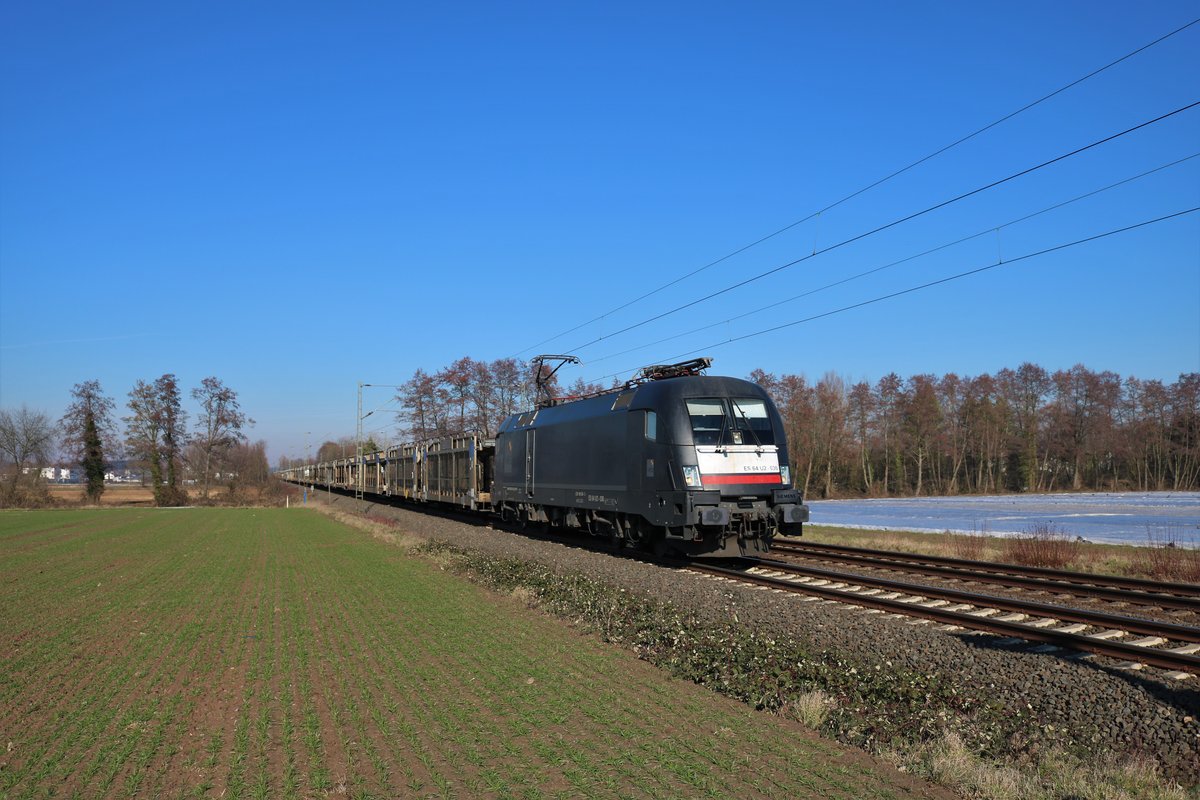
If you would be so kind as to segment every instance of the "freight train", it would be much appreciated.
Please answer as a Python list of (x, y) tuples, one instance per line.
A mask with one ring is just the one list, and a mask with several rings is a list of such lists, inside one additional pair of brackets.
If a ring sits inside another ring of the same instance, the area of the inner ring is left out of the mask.
[(622, 387), (580, 398), (550, 399), (507, 419), (493, 440), (473, 433), (401, 445), (365, 455), (284, 470), (282, 477), (295, 483), (359, 492), (372, 498), (396, 498), (420, 503), (446, 505), (494, 514), (509, 522), (572, 529), (608, 539), (615, 547), (636, 546), (660, 553), (668, 551), (690, 555), (766, 552), (775, 534), (800, 535), (809, 513), (799, 492), (792, 486), (787, 444), (780, 415), (765, 390), (750, 381), (702, 374), (711, 363), (706, 357), (678, 364), (649, 366)]

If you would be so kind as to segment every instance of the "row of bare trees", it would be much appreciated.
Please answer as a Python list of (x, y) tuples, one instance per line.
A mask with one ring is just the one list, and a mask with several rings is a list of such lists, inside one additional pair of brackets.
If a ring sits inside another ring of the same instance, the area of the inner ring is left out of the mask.
[(1028, 362), (1020, 367), (974, 377), (917, 375), (903, 379), (892, 373), (875, 382), (851, 382), (829, 373), (814, 384), (797, 375), (776, 376), (757, 369), (750, 378), (770, 391), (783, 415), (799, 487), (825, 497), (853, 494), (874, 496), (1079, 490), (1200, 490), (1200, 373), (1183, 374), (1174, 383), (1123, 377), (1111, 372), (1094, 372), (1081, 365), (1052, 373)]
[[(974, 377), (888, 374), (876, 382), (851, 382), (831, 372), (814, 383), (801, 376), (754, 371), (749, 378), (766, 388), (778, 404), (785, 423), (797, 484), (805, 491), (824, 497), (1095, 490), (1200, 490), (1200, 373), (1183, 374), (1175, 383), (1122, 377), (1112, 372), (1094, 372), (1081, 365), (1052, 373), (1028, 362), (1020, 367)], [(475, 430), (492, 436), (507, 416), (535, 406), (534, 368), (510, 358), (486, 362), (465, 357), (432, 374), (419, 368), (397, 393), (405, 440), (421, 440)], [(318, 462), (354, 455), (357, 443), (352, 436), (320, 445)], [(606, 388), (578, 381), (564, 390), (551, 378), (550, 389), (556, 395), (580, 395)], [(366, 441), (364, 453), (379, 449), (375, 440)], [(280, 464), (303, 463), (284, 458)]]
[[(241, 411), (236, 392), (214, 377), (206, 378), (189, 393), (197, 405), (195, 428), (189, 435), (181, 388), (175, 375), (168, 373), (150, 382), (139, 379), (128, 395), (128, 415), (120, 418), (124, 429), (118, 430), (115, 404), (96, 380), (82, 382), (71, 389), (72, 402), (56, 426), (46, 414), (23, 407), (15, 411), (0, 410), (0, 456), (11, 471), (0, 504), (21, 504), (39, 479), (42, 467), (51, 462), (56, 449), (63, 455), (62, 463), (81, 468), (89, 502), (98, 502), (105, 488), (105, 475), (119, 459), (141, 471), (152, 487), (158, 505), (179, 505), (188, 501), (184, 481), (199, 484), (206, 499), (217, 475), (235, 491), (239, 483), (265, 483), (269, 474), (265, 442), (248, 443), (242, 429), (254, 423)], [(22, 490), (21, 479), (27, 478), (31, 485)]]
[[(508, 357), (489, 362), (464, 357), (431, 375), (420, 368), (402, 387), (396, 396), (409, 439), (418, 440), (477, 431), (493, 437), (505, 419), (514, 413), (534, 407), (537, 400), (536, 378), (538, 367)], [(548, 367), (542, 367), (543, 382), (551, 394), (583, 395), (601, 387), (578, 380), (564, 390)]]

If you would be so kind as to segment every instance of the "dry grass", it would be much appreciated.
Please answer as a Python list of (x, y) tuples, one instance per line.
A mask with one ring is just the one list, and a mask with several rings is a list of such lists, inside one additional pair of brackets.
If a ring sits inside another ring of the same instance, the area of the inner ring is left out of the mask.
[(1063, 798), (1088, 798), (1096, 800), (1184, 800), (1189, 794), (1173, 782), (1165, 780), (1154, 764), (1148, 760), (1107, 758), (1091, 761), (1082, 761), (1061, 751), (1053, 751), (1042, 757), (1032, 769), (1021, 769), (987, 762), (974, 753), (957, 734), (948, 732), (938, 739), (907, 752), (887, 753), (888, 760), (908, 771), (925, 776), (965, 797), (987, 800), (1059, 800)]
[(822, 726), (836, 706), (836, 702), (833, 697), (820, 690), (815, 690), (800, 695), (782, 707), (780, 711), (783, 715), (796, 721), (808, 728), (816, 730)]
[(924, 766), (931, 778), (937, 782), (967, 795), (992, 800), (1015, 800), (1032, 796), (1030, 783), (1016, 768), (987, 764), (965, 746), (960, 737), (953, 733), (947, 733), (924, 752)]
[[(1148, 538), (1147, 546), (1102, 544), (1078, 541), (1065, 532), (1070, 540), (1066, 546), (1074, 555), (1069, 568), (1101, 574), (1142, 577), (1183, 582), (1200, 583), (1200, 549), (1187, 546), (1178, 533), (1161, 534), (1156, 538)], [(804, 538), (809, 541), (866, 548), (896, 550), (925, 555), (1002, 562), (1013, 560), (1011, 539), (985, 534), (921, 533), (857, 530), (806, 525)], [(1152, 547), (1156, 552), (1146, 553)]]
[(1171, 527), (1159, 528), (1147, 527), (1147, 546), (1138, 549), (1135, 561), (1139, 571), (1154, 579), (1173, 582), (1200, 583), (1200, 549), (1188, 545), (1176, 529)]
[(537, 593), (532, 589), (523, 585), (518, 585), (511, 590), (510, 595), (519, 602), (530, 608), (536, 608), (539, 604), (539, 599)]
[(1080, 560), (1080, 542), (1065, 531), (1050, 523), (1037, 523), (1016, 536), (1006, 540), (1005, 561), (1016, 564), (1057, 569), (1065, 569)]
[(1190, 794), (1174, 782), (1164, 779), (1157, 766), (1149, 759), (1107, 757), (1092, 761), (1080, 761), (1059, 751), (1053, 751), (1039, 761), (1038, 772), (1041, 778), (1041, 796), (1054, 798), (1065, 797), (1096, 798), (1100, 800), (1182, 800)]
[[(149, 506), (153, 504), (154, 498), (153, 490), (149, 487), (131, 484), (127, 485), (106, 485), (105, 490), (100, 499), (100, 506), (135, 506), (142, 505)], [(82, 503), (85, 498), (85, 487), (81, 484), (56, 484), (48, 487), (51, 495), (55, 500), (64, 503)]]
[(415, 549), (426, 542), (422, 537), (401, 530), (398, 522), (390, 518), (374, 515), (364, 516), (339, 510), (323, 503), (314, 502), (308, 506), (318, 512), (345, 525), (367, 532), (374, 538), (405, 550)]
[[(98, 504), (102, 507), (119, 506), (154, 506), (154, 493), (152, 487), (135, 484), (107, 484)], [(47, 487), (51, 497), (61, 504), (83, 504), (85, 500), (85, 487), (81, 484), (51, 484)], [(219, 500), (228, 496), (229, 492), (227, 485), (210, 486), (209, 498)], [(203, 493), (203, 489), (191, 486), (186, 493), (192, 501), (201, 500)], [(242, 489), (242, 494), (253, 500), (259, 495), (253, 488)]]
[(970, 560), (983, 560), (987, 541), (987, 536), (974, 533), (970, 534), (946, 534), (949, 550), (955, 558)]

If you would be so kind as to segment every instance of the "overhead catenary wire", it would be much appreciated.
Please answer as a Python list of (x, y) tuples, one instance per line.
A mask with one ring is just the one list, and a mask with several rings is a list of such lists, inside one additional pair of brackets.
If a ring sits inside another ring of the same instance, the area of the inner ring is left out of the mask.
[(599, 342), (631, 331), (770, 276), (803, 262), (874, 235), (1004, 184), (1125, 136), (1199, 106), (1200, 101), (1196, 101), (1038, 164), (971, 190), (865, 232), (856, 235), (830, 246), (785, 263), (703, 296), (627, 326), (608, 335), (595, 338), (570, 349), (574, 353)]
[[(994, 262), (935, 280), (799, 319), (713, 343), (671, 356), (665, 360), (672, 361), (749, 339), (765, 335), (913, 293), (1013, 264), (1177, 218), (1200, 211), (1200, 205), (1152, 219), (1003, 260), (998, 259)], [(633, 367), (603, 376), (592, 381), (597, 383), (636, 372), (641, 367)]]
[(749, 250), (825, 213), (873, 189), (1047, 101), (1196, 25), (1199, 17), (1147, 43), (1096, 69), (946, 145), (805, 216), (730, 252), (712, 261), (590, 319), (514, 353), (513, 358), (598, 322), (615, 313), (642, 301)]
[(727, 318), (650, 342), (597, 358), (590, 358), (588, 364), (595, 364), (728, 324), (733, 322), (821, 292), (891, 268), (1004, 229), (1039, 216), (1185, 163), (1200, 156), (1198, 152), (1060, 202), (1001, 224), (989, 226), (977, 232), (891, 262), (756, 308)]

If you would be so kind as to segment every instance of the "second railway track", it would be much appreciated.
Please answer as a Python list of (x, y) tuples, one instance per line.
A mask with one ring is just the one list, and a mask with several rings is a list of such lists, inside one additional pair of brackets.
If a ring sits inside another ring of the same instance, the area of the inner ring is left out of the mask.
[(1110, 576), (1001, 563), (813, 543), (776, 540), (772, 553), (800, 559), (909, 573), (961, 582), (980, 583), (1024, 590), (1042, 591), (1113, 602), (1196, 613), (1200, 613), (1200, 585), (1172, 583), (1119, 576)]
[[(695, 561), (687, 569), (719, 578), (747, 582), (783, 591), (800, 593), (895, 614), (932, 620), (959, 629), (981, 631), (1100, 655), (1129, 660), (1128, 669), (1147, 664), (1170, 671), (1169, 678), (1180, 679), (1200, 674), (1200, 628), (1192, 626), (959, 590), (923, 585), (776, 560), (775, 559), (734, 559), (731, 566)], [(1141, 638), (1121, 641), (1132, 634)]]

